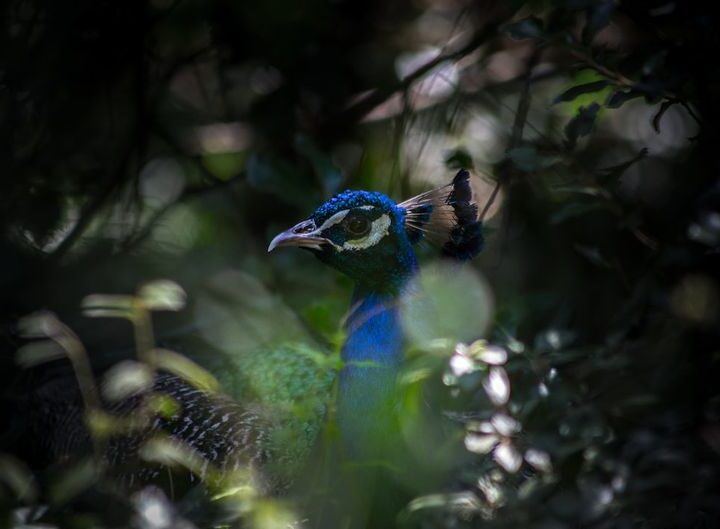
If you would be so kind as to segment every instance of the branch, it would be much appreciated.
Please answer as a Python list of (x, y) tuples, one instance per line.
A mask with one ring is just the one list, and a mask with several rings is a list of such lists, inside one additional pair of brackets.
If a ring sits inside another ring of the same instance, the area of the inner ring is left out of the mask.
[(511, 18), (512, 14), (506, 14), (505, 16), (486, 26), (466, 45), (456, 50), (438, 56), (409, 74), (398, 83), (389, 87), (377, 89), (364, 98), (351, 104), (344, 112), (343, 118), (352, 121), (357, 121), (386, 101), (397, 92), (405, 91), (416, 81), (420, 79), (442, 63), (450, 61), (458, 61), (488, 42), (497, 35), (499, 27)]
[[(532, 75), (532, 71), (539, 60), (542, 52), (542, 48), (536, 48), (528, 61), (523, 87), (522, 91), (520, 95), (511, 134), (506, 151), (507, 152), (520, 145), (530, 106), (530, 88), (533, 80)], [(495, 187), (484, 207), (478, 219), (482, 222), (496, 199), (502, 185), (508, 185), (513, 173), (512, 162), (506, 159), (499, 172)]]
[(77, 222), (68, 235), (62, 241), (58, 246), (48, 257), (52, 261), (60, 261), (82, 235), (95, 217), (121, 184), (125, 176), (134, 147), (132, 144), (119, 164), (116, 170), (105, 187), (88, 202), (82, 210)]

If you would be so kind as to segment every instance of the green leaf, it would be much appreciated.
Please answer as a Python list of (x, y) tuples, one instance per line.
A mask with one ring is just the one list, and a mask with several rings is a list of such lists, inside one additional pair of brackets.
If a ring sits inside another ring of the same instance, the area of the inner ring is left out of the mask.
[(153, 373), (149, 366), (136, 361), (126, 360), (115, 365), (105, 373), (102, 388), (103, 396), (111, 402), (116, 402), (144, 392), (152, 388), (153, 380)]
[(578, 139), (587, 135), (590, 133), (594, 125), (600, 105), (596, 103), (593, 103), (586, 107), (581, 107), (576, 115), (569, 121), (564, 130), (569, 146), (574, 147)]
[(32, 367), (61, 358), (66, 357), (66, 351), (58, 344), (51, 340), (40, 340), (28, 343), (17, 350), (15, 359), (17, 364), (24, 368)]
[(149, 310), (159, 310), (178, 311), (185, 307), (186, 299), (186, 294), (182, 287), (173, 281), (169, 280), (156, 280), (147, 283), (142, 286), (138, 292), (138, 296)]
[(631, 89), (627, 90), (618, 90), (612, 93), (606, 103), (607, 108), (618, 108), (628, 101), (635, 98), (642, 96), (642, 92), (635, 89)]
[(37, 487), (30, 469), (21, 461), (9, 455), (0, 454), (0, 482), (13, 492), (16, 498), (25, 501), (34, 502), (37, 496)]
[(600, 91), (610, 84), (607, 80), (596, 81), (577, 85), (565, 91), (559, 95), (553, 100), (553, 104), (572, 101), (581, 95)]
[(170, 372), (182, 378), (197, 388), (209, 391), (217, 391), (220, 385), (213, 375), (186, 357), (173, 351), (157, 348), (151, 351), (150, 355), (150, 359), (154, 367)]
[(473, 169), (474, 167), (472, 156), (465, 148), (458, 148), (447, 152), (444, 162), (446, 167), (453, 170), (468, 169)]
[(652, 120), (652, 126), (656, 133), (660, 133), (660, 122), (663, 116), (668, 109), (679, 101), (675, 100), (665, 100), (658, 111), (655, 115)]

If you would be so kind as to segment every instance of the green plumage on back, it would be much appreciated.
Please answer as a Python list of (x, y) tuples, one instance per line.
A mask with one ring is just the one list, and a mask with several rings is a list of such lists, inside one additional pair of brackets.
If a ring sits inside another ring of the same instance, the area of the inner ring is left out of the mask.
[(268, 419), (273, 426), (268, 433), (267, 448), (269, 459), (266, 470), (273, 482), (278, 483), (281, 488), (295, 477), (308, 456), (321, 430), (327, 411), (328, 403), (332, 401), (331, 394), (337, 367), (337, 360), (335, 356), (321, 352), (302, 344), (287, 343), (270, 350), (236, 354), (227, 359), (227, 368), (216, 374), (225, 391), (240, 402), (250, 403), (254, 410)]

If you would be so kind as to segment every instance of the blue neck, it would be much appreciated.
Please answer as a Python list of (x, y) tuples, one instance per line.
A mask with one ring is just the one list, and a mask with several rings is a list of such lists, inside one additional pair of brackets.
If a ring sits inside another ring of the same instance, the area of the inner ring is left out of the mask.
[(347, 338), (342, 351), (343, 368), (340, 374), (338, 406), (338, 423), (343, 439), (343, 444), (352, 456), (370, 455), (376, 451), (372, 449), (388, 435), (393, 423), (394, 391), (396, 378), (403, 361), (404, 351), (404, 339), (398, 306), (398, 296), (408, 279), (415, 271), (417, 267), (413, 254), (410, 269), (398, 281), (391, 292), (381, 293), (359, 286), (355, 289), (351, 312), (346, 324)]

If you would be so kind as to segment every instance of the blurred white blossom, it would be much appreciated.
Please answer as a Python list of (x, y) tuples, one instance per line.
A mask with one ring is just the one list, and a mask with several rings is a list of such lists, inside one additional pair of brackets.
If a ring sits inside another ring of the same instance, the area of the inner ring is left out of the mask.
[(487, 378), (483, 382), (483, 386), (488, 396), (492, 403), (499, 406), (504, 405), (508, 402), (510, 394), (510, 383), (505, 369), (501, 367), (492, 367), (489, 371)]
[(505, 440), (495, 450), (493, 453), (493, 457), (498, 464), (509, 473), (515, 473), (520, 469), (523, 459), (521, 454), (510, 441)]

